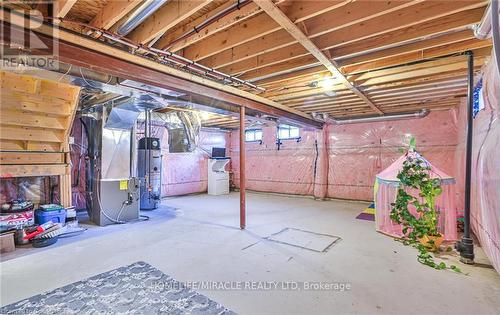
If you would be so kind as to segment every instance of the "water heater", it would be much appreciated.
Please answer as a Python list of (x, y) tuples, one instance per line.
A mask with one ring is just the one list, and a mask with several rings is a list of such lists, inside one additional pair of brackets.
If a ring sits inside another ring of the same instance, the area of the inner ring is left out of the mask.
[(161, 168), (162, 160), (160, 143), (159, 138), (146, 137), (139, 140), (138, 149), (137, 165), (138, 169), (138, 176), (141, 180), (140, 195), (140, 209), (145, 210), (152, 210), (157, 208), (161, 200)]

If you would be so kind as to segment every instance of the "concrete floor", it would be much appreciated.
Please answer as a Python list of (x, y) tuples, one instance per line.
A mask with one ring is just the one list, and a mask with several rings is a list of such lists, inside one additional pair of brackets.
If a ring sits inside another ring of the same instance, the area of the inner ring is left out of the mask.
[[(198, 195), (166, 199), (163, 203), (178, 208), (175, 212), (163, 210), (152, 212), (150, 221), (126, 225), (94, 229), (80, 239), (1, 261), (1, 305), (5, 305), (47, 290), (51, 290), (87, 277), (138, 261), (145, 261), (180, 281), (278, 281), (309, 282), (313, 281), (347, 283), (351, 286), (349, 291), (310, 290), (306, 291), (284, 290), (198, 290), (202, 293), (241, 314), (500, 314), (500, 275), (488, 268), (461, 266), (468, 276), (446, 271), (435, 271), (416, 262), (416, 251), (374, 231), (373, 222), (356, 220), (355, 216), (364, 209), (366, 203), (335, 201), (315, 201), (310, 199), (260, 194), (248, 194), (248, 228), (244, 232), (238, 229), (238, 193), (225, 196)], [(287, 227), (340, 236), (342, 240), (324, 254), (261, 239)]]

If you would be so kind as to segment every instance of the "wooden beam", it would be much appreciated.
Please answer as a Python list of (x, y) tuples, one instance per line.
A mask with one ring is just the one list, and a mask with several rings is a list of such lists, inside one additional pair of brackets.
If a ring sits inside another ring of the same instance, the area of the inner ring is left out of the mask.
[(425, 38), (421, 40), (417, 38), (413, 41), (409, 43), (404, 43), (391, 47), (378, 49), (371, 52), (361, 53), (351, 57), (347, 56), (339, 59), (339, 65), (343, 66), (352, 65), (383, 59), (393, 56), (402, 55), (408, 53), (445, 45), (466, 40), (474, 39), (475, 38), (473, 30), (469, 29), (437, 35)]
[(98, 12), (96, 16), (92, 20), (89, 24), (94, 27), (104, 29), (109, 29), (122, 18), (125, 16), (140, 4), (143, 0), (119, 0), (121, 1), (112, 0)]
[[(315, 16), (300, 21), (308, 31), (307, 35), (310, 39), (341, 28), (350, 26), (395, 10), (407, 7), (415, 3), (417, 1), (408, 1), (354, 1), (320, 15)], [(286, 56), (286, 52), (290, 53), (290, 57), (308, 53), (294, 38), (289, 36), (285, 30), (281, 29), (266, 35), (262, 35), (246, 43), (241, 43), (229, 50), (222, 51), (217, 54), (204, 59), (200, 60), (204, 65), (218, 69), (245, 60), (252, 59), (263, 54), (268, 54), (276, 50), (280, 50), (280, 54)], [(284, 11), (287, 16), (290, 16), (288, 12)], [(280, 58), (273, 58), (274, 61)]]
[[(460, 29), (466, 26), (479, 22), (484, 14), (484, 8), (472, 9), (422, 23), (417, 24), (407, 28), (399, 29), (347, 44), (340, 42), (336, 43), (337, 38), (333, 36), (331, 41), (327, 42), (325, 46), (319, 48), (326, 49), (330, 47), (329, 52), (335, 59), (340, 58), (348, 58), (352, 55), (356, 55), (363, 51), (380, 50), (386, 47), (392, 47), (395, 45), (420, 38), (426, 38), (447, 32), (456, 29)], [(314, 64), (317, 60), (308, 54), (300, 57), (269, 66), (249, 71), (239, 77), (243, 79), (250, 80), (257, 79), (261, 77), (265, 77), (277, 72), (286, 70), (301, 69), (306, 66)], [(273, 56), (266, 56), (269, 61)], [(265, 82), (270, 82), (270, 79), (266, 79)], [(291, 78), (294, 74), (288, 74)], [(287, 68), (287, 64), (292, 65)]]
[[(372, 36), (400, 29), (404, 29), (416, 24), (439, 18), (444, 15), (451, 14), (456, 11), (461, 11), (482, 5), (477, 3), (460, 1), (460, 2), (433, 3), (417, 1), (408, 2), (392, 1), (362, 1), (353, 3), (306, 21), (308, 32), (308, 36), (320, 49), (327, 49), (340, 46)], [(309, 53), (302, 46), (283, 34), (286, 31), (282, 30), (258, 38), (249, 42), (206, 59), (200, 60), (204, 65), (234, 74), (260, 66), (263, 67), (281, 61), (289, 60)], [(343, 54), (333, 53), (333, 56), (341, 57)], [(357, 53), (364, 51), (358, 48)]]
[(191, 0), (187, 1), (181, 0), (170, 0), (164, 5), (149, 17), (131, 33), (127, 36), (134, 42), (145, 44), (168, 31), (182, 21), (188, 18), (208, 4), (212, 2), (212, 0)]
[(420, 38), (427, 38), (455, 30), (464, 28), (479, 22), (484, 14), (484, 7), (474, 9), (460, 12), (414, 25), (410, 27), (396, 30), (374, 36), (348, 44), (337, 45), (330, 48), (330, 53), (336, 56), (349, 56), (364, 51), (369, 51), (386, 47), (390, 47), (395, 45), (400, 44)]
[(207, 20), (234, 5), (236, 3), (232, 1), (228, 1), (209, 13), (203, 15), (188, 23), (163, 35), (155, 44), (154, 46), (160, 48), (168, 47), (168, 51), (176, 52), (181, 49), (197, 42), (205, 38), (230, 27), (237, 23), (241, 22), (261, 12), (260, 8), (253, 3), (250, 3), (243, 7), (217, 20), (211, 24), (205, 27), (200, 31), (194, 33), (190, 36), (172, 45), (170, 45), (173, 41), (182, 36), (189, 31), (194, 29)]
[(302, 45), (324, 66), (349, 89), (363, 100), (376, 112), (381, 115), (383, 115), (383, 113), (374, 103), (346, 78), (342, 72), (340, 72), (336, 64), (319, 49), (296, 25), (270, 0), (255, 0), (256, 4), (280, 25)]
[(44, 152), (16, 151), (0, 151), (0, 165), (4, 166), (5, 165), (33, 164), (65, 164), (65, 153), (61, 152)]
[[(463, 57), (454, 57), (412, 65), (393, 68), (386, 70), (369, 72), (357, 77), (361, 84), (375, 84), (379, 89), (364, 88), (364, 91), (370, 98), (378, 104), (379, 102), (374, 95), (390, 95), (391, 91), (402, 86), (414, 86), (416, 81), (419, 85), (425, 84), (430, 81), (433, 82), (444, 74), (448, 75), (448, 81), (451, 73), (451, 78), (455, 79), (458, 71), (464, 70), (464, 64)], [(290, 107), (302, 109), (300, 106), (308, 107), (321, 105), (329, 101), (340, 101), (345, 99), (350, 101), (355, 102), (351, 94), (347, 94), (338, 87), (334, 85), (333, 89), (337, 94), (334, 98), (324, 95), (322, 89), (293, 89), (285, 90), (278, 94), (267, 96), (272, 99), (280, 102)], [(477, 64), (480, 65), (484, 60), (484, 56), (490, 52), (488, 48), (484, 50), (477, 50)], [(391, 87), (390, 83), (397, 83), (397, 86)], [(421, 95), (415, 95), (415, 97), (424, 97)], [(374, 91), (379, 91), (379, 93), (372, 94)], [(442, 79), (437, 82), (442, 82)]]
[(63, 18), (64, 18), (74, 5), (77, 1), (78, 0), (56, 0), (54, 4), (54, 17)]
[[(379, 77), (373, 77), (365, 80), (360, 84), (363, 86), (373, 85), (383, 83), (394, 82), (398, 82), (403, 81), (409, 79), (413, 79), (417, 77), (430, 77), (436, 74), (466, 69), (467, 66), (465, 62), (458, 62), (456, 63), (448, 64), (434, 67), (430, 68), (419, 69), (402, 73), (398, 73)], [(481, 58), (476, 58), (475, 62), (478, 65), (482, 65), (486, 59), (483, 57)]]
[(343, 45), (373, 37), (390, 31), (401, 30), (409, 31), (411, 26), (430, 21), (437, 20), (444, 25), (446, 20), (442, 19), (453, 15), (466, 12), (471, 13), (476, 9), (484, 13), (484, 8), (487, 4), (487, 1), (434, 1), (430, 2), (426, 1), (416, 5), (415, 10), (404, 9), (390, 13), (349, 28), (344, 28), (319, 36), (315, 39), (315, 43), (323, 49), (328, 49), (336, 46)]
[[(341, 60), (338, 66), (343, 66), (385, 58), (404, 54), (410, 52), (417, 52), (426, 49), (469, 39), (474, 39), (473, 30), (465, 30), (458, 32), (424, 40), (387, 49), (383, 49), (372, 53), (362, 54), (352, 58), (347, 58), (341, 55), (335, 55), (335, 59)], [(308, 52), (299, 51), (298, 50), (290, 51), (280, 49), (269, 53), (262, 54), (254, 58), (248, 59), (232, 64), (230, 66), (219, 68), (219, 70), (226, 73), (230, 73), (234, 75), (267, 67), (300, 57), (308, 55)], [(294, 55), (297, 51), (300, 55)], [(352, 71), (343, 71), (348, 73)], [(478, 43), (482, 41), (477, 40)]]
[[(419, 51), (409, 52), (392, 56), (389, 53), (386, 58), (378, 59), (374, 61), (370, 61), (359, 64), (349, 65), (349, 61), (347, 60), (341, 64), (348, 64), (347, 66), (342, 67), (343, 71), (350, 74), (354, 74), (359, 72), (370, 71), (382, 68), (433, 58), (450, 54), (463, 52), (469, 50), (473, 50), (481, 48), (490, 48), (492, 44), (490, 40), (484, 40), (471, 39), (449, 44), (445, 44), (441, 46), (424, 49)], [(366, 56), (369, 61), (370, 56)]]
[(64, 164), (58, 164), (54, 165), (48, 164), (50, 165), (2, 165), (1, 168), (0, 178), (20, 177), (33, 176), (44, 176), (61, 175), (65, 175), (69, 172), (69, 168)]
[[(259, 14), (255, 16), (235, 25), (230, 28), (211, 36), (205, 40), (190, 46), (184, 49), (184, 57), (194, 60), (198, 60), (209, 57), (236, 46), (243, 44), (252, 40), (280, 30), (282, 28), (274, 20), (269, 18), (266, 14)], [(285, 6), (286, 2), (279, 6), (284, 9), (289, 17), (296, 23), (309, 19), (327, 11), (343, 6), (352, 1), (350, 0), (330, 0), (328, 1), (301, 1), (299, 6), (293, 1), (289, 1), (290, 6)], [(285, 32), (282, 36), (286, 37), (287, 42), (293, 41), (293, 38)]]
[[(212, 98), (231, 105), (242, 106), (266, 114), (285, 117), (298, 123), (321, 128), (322, 124), (311, 119), (310, 115), (289, 108), (280, 104), (256, 95), (197, 76), (121, 50), (85, 37), (62, 30), (56, 33), (52, 32), (52, 28), (45, 24), (36, 30), (37, 37), (50, 47), (55, 39), (51, 36), (55, 33), (60, 45), (58, 57), (60, 61), (107, 73), (114, 76), (156, 86), (194, 94)], [(10, 32), (1, 32), (0, 39), (7, 43), (16, 42), (19, 38), (23, 38), (25, 31), (17, 26), (28, 25), (25, 17), (13, 13), (10, 17), (10, 24), (4, 21), (2, 26)], [(0, 18), (4, 17), (0, 13)]]
[[(433, 60), (432, 59), (410, 64), (403, 64), (397, 67), (387, 67), (387, 68), (374, 71), (369, 71), (358, 74), (352, 75), (351, 74), (350, 78), (355, 81), (362, 81), (366, 79), (385, 76), (393, 74), (404, 73), (415, 70), (429, 68), (433, 68), (437, 66), (446, 65), (454, 63), (460, 63), (464, 61), (464, 56), (456, 55), (458, 56), (450, 56)], [(477, 54), (475, 57), (483, 57), (490, 54), (491, 50), (488, 48), (484, 49), (476, 50)]]

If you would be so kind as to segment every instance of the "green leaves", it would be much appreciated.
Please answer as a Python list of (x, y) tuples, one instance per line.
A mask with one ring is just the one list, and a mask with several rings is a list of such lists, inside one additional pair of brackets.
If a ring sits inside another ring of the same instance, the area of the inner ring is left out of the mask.
[(410, 151), (415, 151), (416, 149), (416, 141), (415, 137), (411, 137), (409, 144), (409, 147)]
[[(390, 217), (394, 222), (402, 225), (403, 241), (405, 245), (411, 245), (419, 251), (417, 258), (419, 262), (430, 267), (440, 270), (448, 268), (456, 272), (461, 272), (459, 268), (453, 265), (449, 267), (443, 262), (436, 263), (430, 250), (437, 250), (432, 241), (430, 241), (427, 247), (420, 243), (419, 239), (425, 236), (439, 236), (438, 226), (439, 218), (439, 211), (436, 207), (436, 198), (442, 193), (441, 182), (440, 178), (432, 178), (430, 172), (431, 168), (427, 161), (422, 158), (407, 156), (402, 169), (397, 176), (401, 184), (398, 189), (395, 202), (391, 204), (392, 206)], [(410, 139), (410, 148), (415, 148), (415, 138)], [(410, 208), (415, 209), (416, 215), (411, 212)], [(415, 192), (416, 196), (409, 193), (410, 192)]]

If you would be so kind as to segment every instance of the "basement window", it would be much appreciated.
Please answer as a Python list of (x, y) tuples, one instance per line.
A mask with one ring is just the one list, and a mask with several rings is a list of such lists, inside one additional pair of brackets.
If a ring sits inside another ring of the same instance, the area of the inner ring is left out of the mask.
[(249, 130), (245, 130), (245, 142), (261, 142), (262, 140), (262, 130), (260, 129), (247, 129)]
[(278, 127), (278, 138), (279, 140), (300, 139), (300, 129), (297, 127), (289, 125), (284, 124), (280, 124)]

